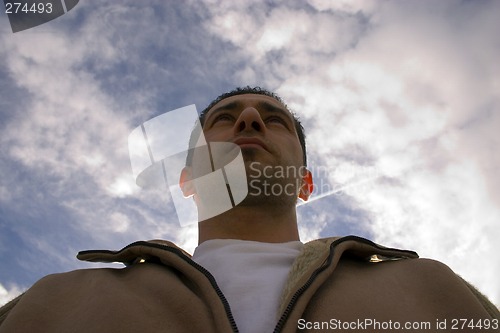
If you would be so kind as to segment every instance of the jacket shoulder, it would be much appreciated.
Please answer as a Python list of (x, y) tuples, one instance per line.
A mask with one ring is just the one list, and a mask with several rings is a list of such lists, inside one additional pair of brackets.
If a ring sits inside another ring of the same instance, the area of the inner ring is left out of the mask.
[(406, 262), (407, 267), (406, 272), (408, 276), (415, 276), (415, 283), (426, 284), (428, 289), (430, 287), (437, 297), (447, 293), (459, 293), (464, 296), (464, 299), (470, 299), (470, 303), (477, 303), (493, 318), (500, 319), (500, 311), (490, 300), (475, 287), (452, 270), (449, 266), (442, 262), (433, 259), (423, 258), (418, 258)]
[[(83, 269), (62, 273), (50, 274), (38, 280), (26, 291), (0, 308), (0, 328), (12, 312), (13, 315), (19, 308), (24, 308), (37, 309), (38, 307), (33, 305), (33, 300), (38, 300), (38, 301), (50, 299), (55, 294), (67, 292), (69, 286), (74, 284), (75, 282), (83, 280), (88, 274), (89, 269)], [(42, 307), (39, 308), (43, 311)]]
[(379, 292), (379, 297), (390, 295), (404, 297), (409, 301), (398, 300), (400, 306), (408, 305), (417, 308), (427, 307), (430, 312), (444, 315), (454, 313), (459, 314), (486, 313), (492, 318), (500, 318), (498, 310), (484, 295), (454, 272), (450, 267), (440, 261), (424, 258), (409, 259), (371, 263), (362, 263), (346, 260), (340, 265), (337, 274), (346, 279), (351, 278), (355, 275), (359, 283), (365, 285), (367, 289), (370, 284), (376, 285)]

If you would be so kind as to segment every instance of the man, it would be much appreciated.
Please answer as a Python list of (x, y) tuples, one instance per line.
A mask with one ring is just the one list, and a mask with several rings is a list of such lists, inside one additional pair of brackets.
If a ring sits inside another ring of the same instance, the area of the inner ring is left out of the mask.
[[(39, 281), (23, 295), (3, 308), (0, 314), (0, 332), (146, 332), (293, 332), (304, 330), (389, 331), (402, 329), (436, 331), (477, 331), (478, 324), (489, 331), (498, 331), (500, 313), (488, 300), (441, 263), (418, 258), (415, 252), (386, 248), (355, 236), (324, 239), (302, 244), (299, 239), (295, 206), (298, 198), (306, 201), (312, 191), (312, 178), (306, 167), (305, 141), (301, 125), (277, 96), (265, 90), (247, 87), (222, 95), (209, 105), (200, 118), (208, 148), (219, 141), (234, 144), (243, 157), (249, 188), (248, 194), (242, 202), (221, 214), (202, 219), (199, 225), (199, 245), (192, 257), (168, 241), (136, 242), (119, 251), (84, 251), (77, 256), (82, 260), (107, 262), (120, 261), (127, 264), (127, 268), (83, 270), (49, 276)], [(199, 210), (204, 201), (203, 189), (194, 181), (207, 172), (202, 170), (203, 158), (193, 149), (182, 172), (180, 185), (185, 196), (194, 198)], [(269, 187), (283, 190), (268, 192)], [(214, 191), (213, 196), (223, 195)]]

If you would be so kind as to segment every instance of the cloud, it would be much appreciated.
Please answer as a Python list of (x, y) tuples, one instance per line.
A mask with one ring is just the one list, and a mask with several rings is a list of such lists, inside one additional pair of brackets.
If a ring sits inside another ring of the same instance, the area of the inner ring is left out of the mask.
[[(126, 118), (118, 113), (111, 99), (99, 89), (99, 83), (87, 72), (74, 70), (68, 59), (79, 61), (84, 58), (80, 49), (70, 53), (72, 42), (70, 37), (53, 33), (49, 34), (24, 34), (25, 39), (21, 40), (9, 39), (9, 52), (5, 58), (16, 84), (24, 88), (32, 101), (3, 129), (2, 144), (6, 149), (7, 154), (15, 161), (37, 172), (43, 173), (53, 181), (45, 184), (50, 187), (52, 194), (60, 198), (62, 204), (72, 201), (71, 197), (64, 197), (69, 188), (82, 194), (89, 191), (94, 191), (94, 198), (98, 198), (105, 188), (112, 188), (120, 178), (124, 183), (122, 174), (128, 173), (127, 150), (123, 144), (129, 131)], [(46, 46), (43, 51), (34, 52), (40, 42)]]
[[(113, 77), (118, 78), (117, 68), (127, 57), (126, 44), (114, 43), (113, 39), (119, 31), (109, 28), (111, 13), (116, 7), (101, 11), (102, 16), (89, 15), (79, 28), (57, 29), (57, 25), (47, 25), (41, 30), (30, 30), (18, 35), (2, 34), (2, 49), (3, 67), (8, 75), (1, 78), (6, 89), (1, 92), (7, 99), (10, 91), (22, 96), (22, 103), (11, 103), (12, 109), (2, 125), (2, 175), (10, 175), (2, 180), (1, 205), (10, 214), (3, 214), (2, 226), (20, 238), (6, 239), (6, 246), (16, 253), (8, 263), (27, 273), (11, 270), (2, 273), (2, 281), (19, 281), (28, 285), (45, 273), (82, 267), (74, 258), (76, 251), (91, 247), (120, 248), (134, 240), (164, 237), (177, 231), (177, 224), (168, 205), (169, 197), (162, 191), (139, 192), (132, 178), (127, 148), (127, 138), (132, 127), (138, 125), (135, 118), (152, 115), (148, 88), (156, 82), (151, 82), (143, 89), (134, 89), (123, 98), (122, 93), (107, 85)], [(146, 10), (144, 16), (146, 21), (152, 10)], [(114, 72), (108, 76), (102, 77), (106, 72)], [(4, 249), (1, 256), (10, 254)]]
[(21, 294), (23, 289), (16, 285), (12, 285), (8, 286), (8, 289), (6, 288), (1, 284), (0, 285), (0, 305), (2, 305), (8, 302), (16, 297)]
[[(494, 84), (498, 69), (494, 69), (491, 54), (499, 54), (498, 48), (492, 49), (491, 39), (495, 31), (487, 24), (474, 24), (475, 20), (491, 22), (491, 8), (474, 8), (473, 22), (463, 27), (462, 18), (473, 9), (454, 5), (440, 8), (431, 14), (423, 7), (390, 6), (377, 13), (378, 26), (373, 28), (354, 49), (338, 56), (338, 61), (325, 65), (327, 74), (301, 84), (299, 75), (281, 86), (281, 91), (298, 101), (310, 99), (311, 94), (316, 101), (310, 105), (305, 102), (307, 116), (334, 125), (330, 128), (317, 126), (308, 134), (311, 142), (321, 142), (318, 148), (313, 144), (310, 150), (324, 156), (324, 160), (337, 165), (350, 163), (349, 159), (374, 166), (383, 177), (368, 191), (358, 191), (352, 195), (359, 200), (359, 208), (371, 213), (370, 226), (377, 241), (390, 245), (414, 248), (424, 255), (442, 260), (484, 290), (497, 304), (500, 297), (495, 278), (500, 266), (489, 262), (487, 254), (499, 251), (497, 243), (499, 207), (497, 187), (498, 177), (492, 173), (492, 166), (499, 164), (496, 154), (492, 153), (498, 144), (498, 136), (493, 134), (500, 123), (491, 110), (494, 105), (498, 105), (498, 91)], [(366, 160), (359, 161), (355, 154), (360, 148)], [(458, 24), (464, 30), (464, 34), (456, 34)], [(481, 58), (479, 50), (490, 50)], [(350, 155), (344, 148), (350, 148)]]

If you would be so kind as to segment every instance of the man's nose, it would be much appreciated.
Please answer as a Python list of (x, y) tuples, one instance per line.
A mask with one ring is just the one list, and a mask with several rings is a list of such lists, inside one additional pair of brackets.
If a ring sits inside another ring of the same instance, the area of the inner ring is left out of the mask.
[(252, 107), (248, 107), (243, 110), (240, 114), (235, 124), (234, 129), (236, 134), (247, 131), (265, 132), (265, 125), (259, 113), (256, 109)]

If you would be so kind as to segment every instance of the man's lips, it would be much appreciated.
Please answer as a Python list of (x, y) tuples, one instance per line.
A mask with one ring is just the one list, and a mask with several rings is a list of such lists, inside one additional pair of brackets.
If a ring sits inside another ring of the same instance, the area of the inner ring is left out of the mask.
[(238, 138), (233, 141), (233, 143), (234, 143), (241, 147), (245, 147), (258, 146), (263, 149), (268, 150), (268, 149), (265, 143), (261, 140), (257, 138), (249, 137), (245, 137), (247, 138)]

